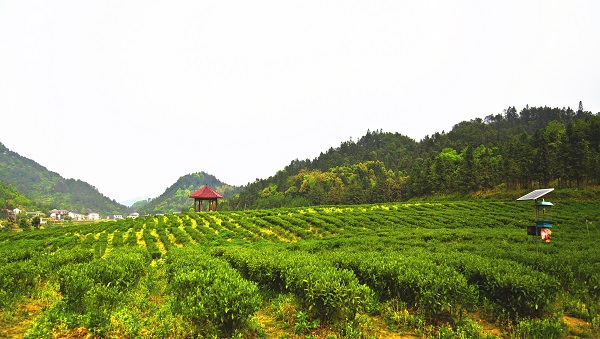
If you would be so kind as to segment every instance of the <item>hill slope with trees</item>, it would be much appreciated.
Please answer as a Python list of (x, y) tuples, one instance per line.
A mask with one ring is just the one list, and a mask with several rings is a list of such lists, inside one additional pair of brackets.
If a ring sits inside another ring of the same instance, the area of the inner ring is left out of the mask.
[[(126, 213), (127, 207), (112, 200), (100, 193), (96, 188), (85, 182), (73, 179), (65, 179), (58, 174), (47, 169), (36, 162), (11, 151), (0, 143), (0, 181), (5, 186), (10, 186), (32, 201), (31, 205), (42, 206), (46, 208), (53, 208), (64, 209), (80, 213), (96, 212), (102, 215)], [(28, 207), (28, 203), (24, 203), (24, 207)]]
[(560, 188), (582, 188), (600, 184), (600, 116), (584, 110), (580, 102), (577, 112), (569, 108), (527, 107), (518, 112), (513, 106), (501, 113), (458, 123), (448, 132), (436, 133), (417, 142), (401, 134), (367, 130), (367, 134), (356, 141), (343, 141), (339, 147), (330, 149), (313, 160), (295, 160), (275, 175), (249, 184), (236, 196), (230, 199), (229, 204), (233, 209), (330, 204), (345, 204), (387, 202), (431, 195), (474, 194), (494, 190), (517, 190), (550, 185)]
[(20, 208), (28, 210), (33, 210), (44, 209), (44, 207), (40, 206), (26, 196), (21, 193), (10, 185), (0, 182), (0, 219), (6, 217), (3, 213), (3, 209), (8, 209), (12, 210), (16, 208)]

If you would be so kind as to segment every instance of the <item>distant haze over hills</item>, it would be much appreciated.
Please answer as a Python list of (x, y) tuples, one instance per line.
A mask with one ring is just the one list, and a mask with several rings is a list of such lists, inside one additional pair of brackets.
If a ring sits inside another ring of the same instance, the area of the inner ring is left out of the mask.
[(141, 201), (151, 199), (150, 197), (138, 196), (140, 197), (131, 198), (121, 202), (123, 205), (130, 207), (135, 203), (139, 201)]

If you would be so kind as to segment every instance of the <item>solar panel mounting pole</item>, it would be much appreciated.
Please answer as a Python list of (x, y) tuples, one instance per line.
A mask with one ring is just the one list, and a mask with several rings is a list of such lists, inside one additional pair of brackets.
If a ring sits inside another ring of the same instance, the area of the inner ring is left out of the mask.
[(542, 210), (542, 214), (544, 214), (544, 208), (548, 206), (552, 206), (552, 203), (542, 201), (540, 204), (538, 201), (538, 199), (554, 190), (554, 188), (548, 188), (542, 189), (535, 190), (517, 199), (517, 201), (532, 200), (534, 201), (534, 206), (536, 210), (535, 223), (536, 251), (536, 257), (539, 252), (539, 244), (540, 228), (545, 227), (552, 228), (552, 222), (544, 219), (540, 217), (540, 209)]
[[(538, 239), (540, 235), (539, 233), (539, 229), (536, 223), (535, 227), (536, 233), (535, 237), (536, 241), (536, 256), (540, 255), (539, 254), (539, 239)], [(534, 206), (536, 210), (536, 220), (540, 219), (539, 218), (539, 211), (537, 207), (537, 199), (534, 199)]]

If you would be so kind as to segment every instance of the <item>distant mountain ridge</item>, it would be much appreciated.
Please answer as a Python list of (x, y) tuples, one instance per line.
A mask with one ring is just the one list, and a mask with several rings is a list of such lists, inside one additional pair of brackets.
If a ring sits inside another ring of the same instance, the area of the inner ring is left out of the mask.
[(148, 197), (140, 196), (141, 197), (137, 197), (129, 199), (122, 201), (120, 201), (121, 204), (131, 207), (131, 206), (140, 201), (146, 201), (151, 198)]
[(0, 143), (0, 181), (6, 186), (14, 187), (17, 191), (32, 201), (29, 205), (34, 205), (40, 208), (51, 208), (64, 209), (79, 213), (86, 213), (95, 212), (103, 216), (111, 214), (127, 214), (127, 207), (101, 194), (95, 187), (81, 180), (65, 179), (57, 173), (51, 171), (36, 162), (10, 150)]
[[(188, 197), (191, 193), (205, 185), (209, 186), (222, 195), (226, 199), (237, 193), (240, 188), (223, 183), (214, 176), (205, 172), (195, 172), (197, 173), (188, 174), (181, 177), (162, 194), (158, 197), (149, 201), (147, 204), (134, 204), (133, 206), (135, 211), (141, 214), (167, 213), (180, 212), (186, 212), (193, 207), (193, 200)], [(141, 206), (138, 208), (134, 207)]]

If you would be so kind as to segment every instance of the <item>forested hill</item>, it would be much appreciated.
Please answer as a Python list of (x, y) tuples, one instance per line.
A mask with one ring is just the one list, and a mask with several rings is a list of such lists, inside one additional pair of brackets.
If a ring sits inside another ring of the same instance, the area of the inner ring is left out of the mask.
[(518, 112), (513, 106), (501, 113), (458, 123), (448, 132), (436, 133), (417, 142), (401, 134), (378, 131), (367, 131), (366, 135), (355, 141), (347, 141), (312, 160), (295, 160), (274, 176), (248, 184), (238, 195), (229, 199), (230, 206), (234, 209), (327, 204), (371, 203), (393, 201), (438, 194), (470, 194), (492, 190), (514, 190), (550, 186), (559, 188), (570, 187), (582, 187), (600, 184), (600, 116), (584, 110), (581, 104), (578, 110), (543, 107), (527, 107)]
[(37, 203), (33, 201), (29, 198), (20, 192), (12, 186), (4, 183), (0, 181), (0, 219), (6, 218), (4, 209), (8, 209), (12, 210), (16, 208), (20, 208), (25, 209), (29, 211), (36, 210), (44, 210), (48, 209), (47, 207)]
[(4, 187), (11, 187), (17, 190), (21, 199), (30, 200), (22, 203), (21, 207), (34, 207), (52, 209), (64, 209), (80, 213), (96, 212), (103, 216), (110, 214), (125, 214), (128, 208), (101, 194), (96, 188), (81, 180), (65, 179), (58, 174), (50, 171), (36, 162), (11, 151), (0, 143), (0, 181)]
[[(223, 196), (226, 199), (237, 192), (239, 188), (224, 183), (218, 180), (215, 176), (203, 172), (199, 172), (186, 175), (181, 177), (162, 194), (141, 207), (135, 209), (135, 211), (143, 215), (146, 214), (182, 212), (186, 212), (193, 207), (193, 199), (188, 198), (190, 194), (204, 186), (208, 185)], [(139, 206), (136, 202), (133, 207)]]

